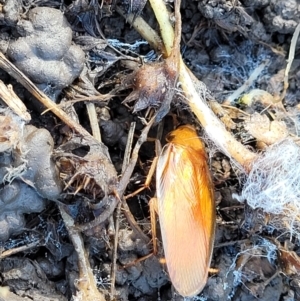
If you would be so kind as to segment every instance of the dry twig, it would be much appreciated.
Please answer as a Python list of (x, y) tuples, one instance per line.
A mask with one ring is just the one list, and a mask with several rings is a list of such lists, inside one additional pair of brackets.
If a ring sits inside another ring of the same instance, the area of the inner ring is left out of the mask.
[(37, 240), (35, 241), (30, 243), (23, 246), (18, 247), (4, 251), (0, 254), (0, 260), (18, 253), (28, 251), (28, 250), (36, 248), (41, 246), (44, 245), (41, 241), (42, 240)]
[(97, 141), (79, 124), (73, 120), (63, 111), (46, 95), (37, 88), (30, 80), (27, 76), (26, 76), (17, 68), (0, 52), (0, 68), (4, 70), (19, 82), (34, 96), (47, 108), (49, 109), (66, 124), (71, 128), (84, 137), (93, 141)]
[(289, 52), (289, 56), (287, 61), (287, 65), (285, 70), (284, 79), (284, 86), (282, 94), (280, 98), (280, 102), (281, 101), (285, 98), (287, 90), (289, 85), (288, 80), (288, 75), (294, 59), (295, 53), (296, 44), (299, 36), (300, 30), (300, 24), (298, 24), (295, 30), (292, 38)]
[[(121, 206), (122, 203), (120, 202), (117, 207), (115, 221), (115, 232), (114, 241), (113, 252), (111, 270), (111, 296), (112, 300), (113, 300), (115, 293), (115, 288), (116, 270), (117, 252), (119, 233), (120, 220)], [(130, 128), (127, 141), (124, 157), (122, 168), (122, 174), (125, 170), (129, 163), (133, 140), (136, 122), (132, 122)]]
[(12, 111), (25, 121), (28, 122), (32, 119), (30, 115), (27, 111), (27, 109), (23, 103), (13, 90), (12, 86), (10, 85), (6, 86), (0, 79), (0, 97), (7, 105)]
[(78, 292), (74, 298), (75, 301), (105, 301), (104, 296), (98, 291), (94, 276), (92, 272), (88, 258), (88, 254), (85, 250), (83, 240), (81, 235), (74, 225), (74, 220), (67, 213), (61, 205), (59, 207), (60, 212), (65, 224), (69, 234), (71, 240), (78, 256), (79, 278), (76, 285)]

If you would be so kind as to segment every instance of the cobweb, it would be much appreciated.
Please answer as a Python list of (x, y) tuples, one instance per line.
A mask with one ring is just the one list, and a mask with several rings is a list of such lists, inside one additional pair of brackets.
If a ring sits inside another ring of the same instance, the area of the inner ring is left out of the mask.
[(287, 139), (271, 147), (257, 160), (253, 164), (252, 169), (243, 187), (242, 193), (238, 200), (247, 200), (247, 203), (253, 208), (261, 208), (266, 212), (272, 214), (270, 224), (280, 230), (288, 231), (293, 235), (300, 237), (300, 148), (291, 140)]

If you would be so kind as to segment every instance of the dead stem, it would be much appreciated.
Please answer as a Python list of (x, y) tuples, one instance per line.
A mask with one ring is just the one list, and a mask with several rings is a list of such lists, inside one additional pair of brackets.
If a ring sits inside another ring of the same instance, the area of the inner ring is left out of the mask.
[[(214, 114), (207, 104), (205, 100), (200, 97), (201, 90), (197, 91), (201, 85), (199, 81), (185, 65), (180, 55), (178, 65), (179, 63), (179, 81), (185, 94), (187, 103), (202, 125), (210, 138), (227, 156), (233, 159), (237, 162), (248, 172), (251, 168), (251, 164), (257, 157), (257, 155), (253, 153), (235, 139), (233, 135), (229, 132), (226, 129), (222, 123)], [(166, 54), (172, 54), (173, 42), (170, 44), (169, 37), (175, 37), (177, 44), (180, 39), (178, 35), (174, 35), (174, 31), (169, 18), (161, 13), (166, 10), (164, 1), (162, 0), (151, 0), (150, 2), (157, 19), (163, 30), (161, 33), (166, 49)], [(179, 25), (181, 19), (179, 9), (179, 1), (175, 1), (178, 8), (175, 12), (177, 28), (176, 29), (176, 34), (180, 33)], [(148, 35), (144, 35), (144, 31), (138, 31), (146, 40)], [(157, 45), (153, 48), (158, 49)]]
[[(149, 0), (151, 6), (153, 10), (160, 27), (160, 31), (164, 45), (165, 45), (166, 53), (166, 57), (168, 57), (171, 55), (172, 49), (175, 43), (174, 42), (175, 36), (172, 24), (170, 22), (170, 14), (164, 2), (162, 1), (153, 0)], [(178, 1), (179, 0), (175, 1), (177, 5)], [(179, 4), (178, 6), (180, 6), (180, 2)]]
[(289, 56), (287, 61), (287, 65), (285, 70), (284, 79), (284, 86), (282, 94), (279, 101), (283, 101), (284, 97), (285, 98), (288, 87), (289, 87), (288, 76), (290, 70), (294, 59), (295, 54), (295, 50), (296, 46), (300, 31), (300, 24), (298, 24), (295, 30), (292, 38), (289, 52)]
[(114, 300), (116, 294), (115, 291), (116, 272), (117, 266), (116, 262), (117, 260), (117, 253), (119, 237), (120, 216), (121, 210), (121, 205), (122, 203), (120, 202), (117, 207), (115, 215), (115, 231), (113, 248), (113, 252), (112, 259), (110, 279), (111, 279), (110, 295), (110, 299), (111, 301)]
[[(63, 111), (46, 95), (42, 92), (32, 83), (28, 77), (27, 77), (17, 68), (4, 56), (2, 52), (0, 52), (0, 68), (5, 71), (19, 82), (34, 96), (47, 108), (50, 110), (66, 124), (75, 131), (84, 137), (93, 141), (98, 141), (91, 136), (89, 132), (85, 130), (82, 126), (73, 120)], [(100, 142), (95, 142), (98, 143)]]
[(154, 29), (152, 29), (144, 20), (144, 19), (139, 16), (135, 16), (134, 14), (125, 14), (123, 10), (118, 6), (114, 7), (118, 13), (129, 23), (133, 26), (150, 45), (152, 47), (159, 53), (165, 53), (166, 51), (163, 43), (161, 39)]
[[(109, 101), (112, 97), (116, 96), (117, 95), (107, 93), (109, 94), (90, 96), (84, 97), (80, 97), (72, 100), (68, 100), (66, 104), (66, 102), (63, 102), (59, 104), (57, 104), (57, 107), (62, 108), (62, 109), (67, 107), (72, 104), (74, 104), (80, 102), (97, 102), (97, 103)], [(47, 109), (46, 109), (40, 114), (42, 115), (48, 112), (49, 111), (51, 111), (51, 108)], [(100, 106), (105, 107), (105, 104), (101, 103)]]
[(43, 245), (45, 245), (40, 241), (42, 240), (38, 240), (31, 243), (27, 244), (23, 246), (18, 247), (11, 249), (5, 251), (0, 254), (0, 260), (18, 253), (27, 251), (31, 249), (39, 247)]
[(88, 255), (84, 247), (84, 243), (81, 235), (74, 225), (74, 221), (65, 211), (63, 206), (59, 205), (59, 209), (69, 234), (71, 240), (76, 252), (78, 256), (79, 278), (76, 286), (79, 292), (73, 297), (75, 301), (105, 301), (104, 296), (98, 291), (94, 276), (92, 272), (88, 258)]
[[(111, 291), (110, 289), (111, 297), (110, 295), (111, 300), (113, 300), (115, 295), (115, 287), (116, 273), (117, 265), (116, 267), (117, 255), (117, 251), (119, 235), (120, 218), (121, 208), (121, 202), (119, 202), (116, 212), (115, 217), (115, 232), (114, 239), (113, 252), (111, 270)], [(133, 140), (136, 122), (132, 122), (130, 126), (124, 157), (122, 168), (122, 174), (125, 170), (129, 163)]]
[(94, 103), (90, 102), (91, 103), (86, 103), (86, 106), (89, 118), (92, 131), (93, 135), (94, 138), (101, 142), (101, 135), (99, 125), (97, 118), (96, 108), (95, 107)]
[[(133, 171), (137, 161), (138, 157), (139, 150), (141, 146), (147, 139), (148, 133), (156, 117), (156, 115), (152, 117), (152, 118), (147, 125), (143, 130), (133, 150), (132, 154), (131, 159), (124, 173), (123, 174), (119, 184), (118, 192), (121, 197), (124, 193)], [(123, 212), (136, 235), (142, 239), (147, 243), (149, 243), (150, 239), (144, 234), (136, 222), (126, 202), (122, 196), (122, 198)]]
[(3, 82), (3, 81), (0, 80), (0, 96), (1, 98), (7, 105), (11, 110), (26, 122), (29, 122), (31, 119), (31, 117), (22, 101), (20, 99), (15, 93), (11, 85), (6, 86)]
[(256, 67), (249, 77), (243, 84), (243, 85), (232, 93), (225, 101), (225, 103), (230, 105), (231, 104), (237, 99), (239, 98), (241, 94), (245, 92), (251, 86), (252, 86), (254, 81), (255, 81), (265, 68), (265, 67), (269, 65), (269, 60), (265, 60), (267, 61), (263, 61), (258, 67)]
[(119, 181), (118, 194), (123, 197), (126, 188), (131, 176), (135, 166), (138, 158), (138, 154), (141, 146), (147, 139), (148, 133), (155, 120), (156, 116), (153, 116), (141, 133), (141, 134), (136, 143), (132, 153), (131, 159), (126, 169), (121, 178), (120, 183)]
[(122, 174), (124, 173), (128, 165), (129, 165), (131, 152), (132, 151), (132, 147), (134, 135), (135, 130), (136, 122), (131, 122), (130, 128), (129, 130), (127, 142), (125, 150), (123, 163), (122, 168)]

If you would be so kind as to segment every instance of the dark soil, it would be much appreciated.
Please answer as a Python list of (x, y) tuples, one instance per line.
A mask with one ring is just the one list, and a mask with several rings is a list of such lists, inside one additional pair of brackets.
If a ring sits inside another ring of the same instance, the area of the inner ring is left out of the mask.
[[(117, 13), (116, 5), (126, 13), (140, 14), (150, 26), (157, 30), (158, 26), (149, 4), (144, 1), (70, 1), (0, 1), (0, 47), (5, 56), (55, 102), (64, 104), (63, 109), (91, 133), (91, 128), (85, 103), (90, 99), (95, 103), (103, 143), (109, 148), (93, 146), (64, 124), (53, 113), (40, 114), (45, 108), (5, 71), (0, 71), (0, 78), (6, 85), (10, 84), (31, 113), (30, 126), (4, 117), (9, 115), (1, 105), (0, 131), (18, 133), (20, 147), (0, 147), (0, 236), (2, 252), (0, 266), (0, 300), (71, 300), (76, 293), (76, 282), (79, 277), (78, 259), (57, 205), (63, 206), (78, 224), (84, 224), (105, 213), (120, 179), (130, 124), (136, 122), (134, 145), (144, 127), (142, 118), (148, 119), (164, 100), (161, 95), (149, 100), (145, 95), (130, 94), (135, 88), (134, 72), (144, 64), (163, 60), (122, 16)], [(233, 198), (241, 193), (244, 177), (234, 164), (207, 139), (200, 125), (178, 92), (174, 98), (170, 109), (160, 126), (151, 127), (148, 138), (156, 138), (158, 130), (162, 130), (162, 145), (166, 134), (180, 124), (193, 124), (205, 138), (214, 185), (217, 208), (217, 227), (211, 267), (219, 270), (211, 274), (202, 293), (190, 300), (222, 301), (275, 300), (287, 301), (300, 300), (299, 256), (299, 239), (268, 224), (269, 215)], [(220, 103), (225, 102), (231, 94), (246, 82), (255, 68), (265, 62), (269, 62), (250, 88), (263, 90), (279, 96), (283, 88), (283, 77), (292, 36), (300, 19), (300, 1), (294, 0), (217, 0), (182, 1), (181, 7), (182, 23), (181, 52), (186, 63), (199, 80), (205, 83), (209, 91), (208, 99), (215, 99)], [(161, 263), (164, 251), (158, 235), (159, 255), (138, 260), (152, 252), (151, 229), (148, 202), (155, 194), (155, 181), (151, 180), (149, 188), (126, 200), (132, 214), (148, 240), (137, 235), (123, 209), (117, 215), (116, 211), (101, 224), (83, 231), (85, 245), (98, 288), (109, 299), (112, 259), (114, 251), (114, 236), (118, 235), (117, 261), (115, 276), (114, 300), (185, 300), (173, 291), (165, 265)], [(125, 196), (132, 193), (143, 185), (155, 155), (154, 139), (148, 139), (141, 148), (136, 166), (126, 186)], [(289, 76), (289, 86), (284, 102), (285, 109), (296, 108), (300, 100), (299, 51), (296, 45), (296, 55)], [(237, 113), (233, 119), (236, 125), (232, 131), (236, 138), (253, 150), (259, 152), (255, 138), (246, 131), (242, 118)], [(236, 100), (235, 106), (249, 114), (263, 111), (260, 103), (247, 109)], [(9, 168), (18, 169), (18, 173), (7, 176)], [(115, 234), (114, 224), (118, 218), (120, 230)], [(297, 126), (288, 130), (296, 135), (298, 130)], [(168, 1), (168, 7), (173, 10), (173, 1)]]

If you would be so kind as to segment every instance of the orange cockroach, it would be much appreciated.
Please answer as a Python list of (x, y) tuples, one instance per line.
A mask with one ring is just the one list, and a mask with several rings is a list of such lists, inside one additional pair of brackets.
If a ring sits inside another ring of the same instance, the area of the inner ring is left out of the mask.
[(193, 127), (185, 125), (171, 132), (167, 137), (168, 144), (164, 147), (162, 153), (158, 159), (156, 176), (157, 188), (157, 207), (167, 267), (171, 281), (178, 293), (184, 296), (194, 296), (201, 292), (206, 283), (212, 255), (215, 230), (215, 207), (213, 187), (207, 162), (207, 158), (204, 146)]

